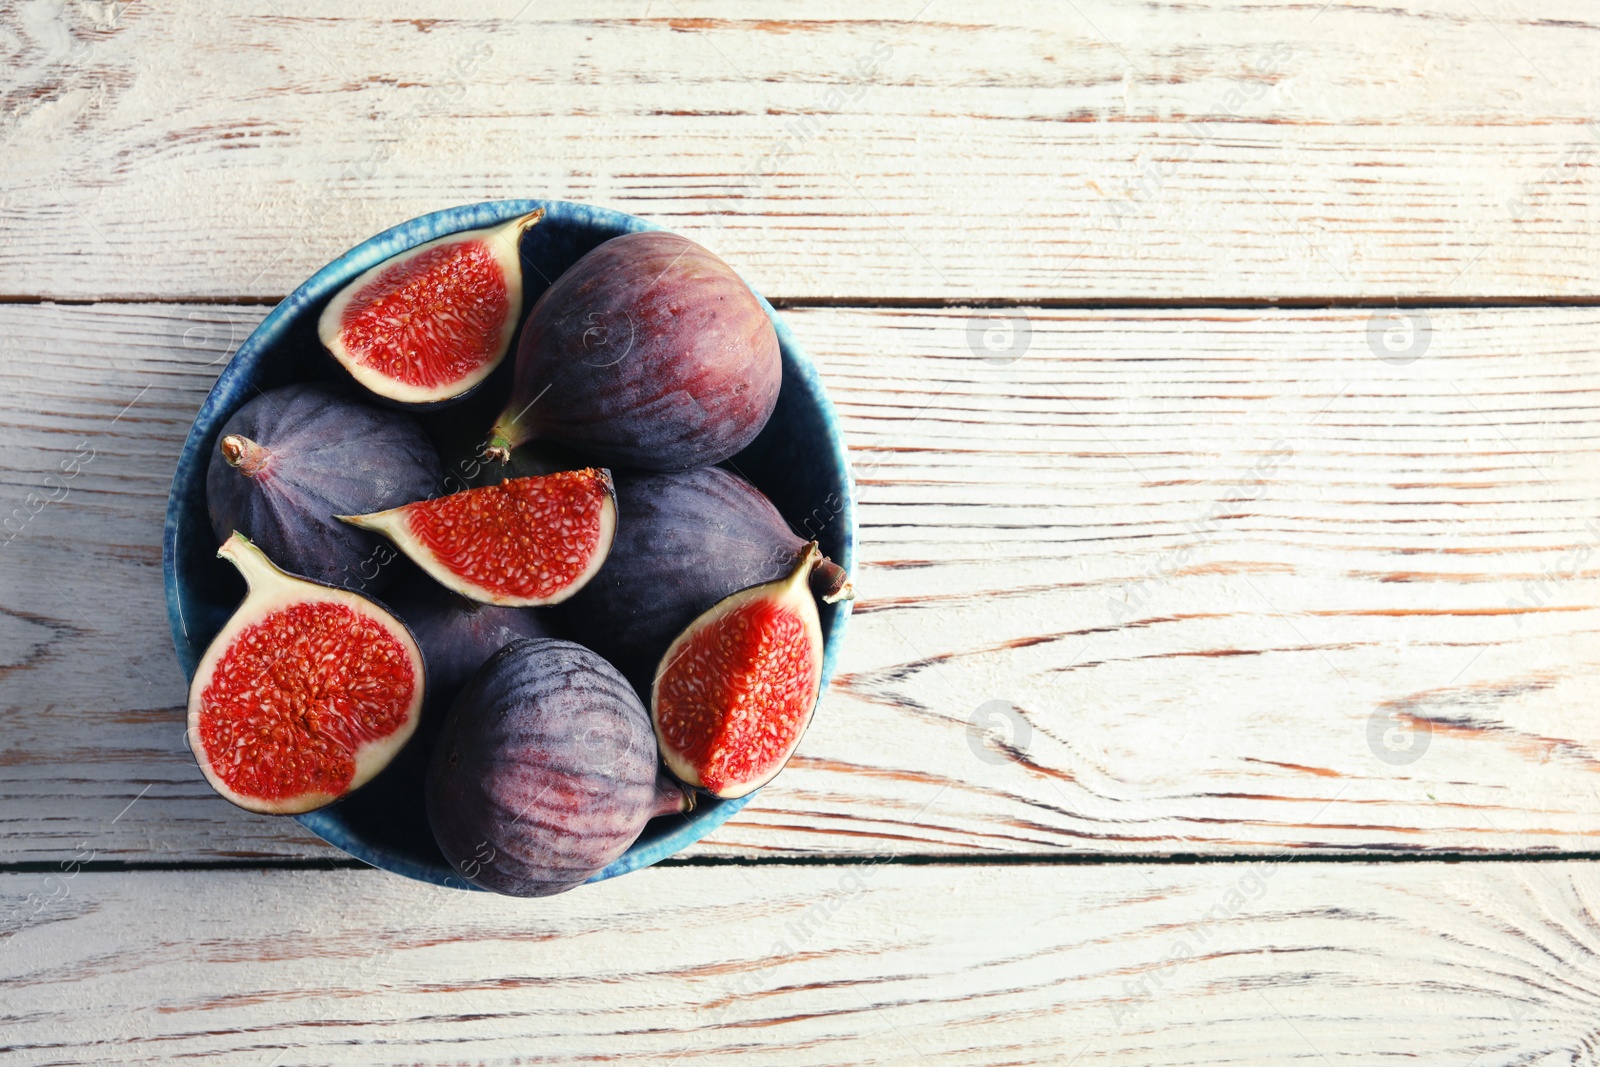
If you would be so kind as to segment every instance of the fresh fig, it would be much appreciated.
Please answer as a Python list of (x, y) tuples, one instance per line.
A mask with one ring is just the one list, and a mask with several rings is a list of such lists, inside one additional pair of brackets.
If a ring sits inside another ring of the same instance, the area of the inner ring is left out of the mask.
[(669, 647), (658, 666), (651, 693), (652, 720), (666, 767), (681, 780), (723, 798), (743, 797), (773, 778), (787, 763), (811, 719), (819, 695), (824, 650), (820, 619), (808, 583), (818, 552), (813, 542), (787, 577), (732, 594), (696, 619)]
[[(740, 476), (718, 468), (704, 468), (683, 473), (618, 475), (616, 487), (622, 520), (606, 562), (594, 579), (558, 610), (563, 629), (617, 666), (641, 695), (647, 698), (658, 663), (668, 646), (696, 617), (732, 593), (789, 575), (807, 548), (764, 495)], [(814, 590), (828, 603), (853, 596), (847, 574), (830, 560), (817, 558), (811, 578)]]
[(692, 797), (658, 771), (657, 750), (648, 712), (616, 670), (587, 648), (560, 640), (517, 641), (497, 653), (471, 680), (455, 702), (434, 750), (427, 783), (427, 811), (436, 841), (451, 866), (476, 886), (514, 896), (541, 896), (562, 892), (588, 879), (628, 849), (651, 817), (688, 810)]
[(427, 669), (429, 709), (437, 707), (441, 718), (473, 674), (499, 650), (517, 640), (554, 637), (541, 612), (534, 609), (505, 607), (480, 603), (453, 592), (426, 575), (413, 573), (386, 596), (388, 607), (406, 624), (419, 646)]
[(566, 599), (588, 582), (604, 563), (616, 528), (616, 502), (609, 470), (591, 468), (512, 480), (367, 515), (340, 516), (347, 522), (383, 534), (433, 578), (459, 594), (484, 603), (520, 607), (547, 605)]
[(334, 519), (335, 514), (378, 511), (432, 495), (439, 490), (443, 474), (433, 445), (410, 416), (351, 401), (346, 390), (324, 385), (292, 385), (255, 396), (225, 422), (207, 473), (207, 502), (213, 529), (220, 542), (237, 530), (253, 540), (273, 560), (294, 574), (367, 592), (378, 592), (388, 584), (394, 553), (376, 537)]
[(519, 249), (521, 235), (544, 215), (542, 209), (497, 226), (448, 235), (407, 250), (362, 273), (334, 296), (318, 319), (320, 341), (356, 382), (382, 398), (404, 404), (436, 404), (462, 398), (489, 376), (504, 359), (521, 315), (523, 288)]
[(595, 248), (560, 276), (535, 304), (519, 344), (512, 397), (491, 430), (490, 451), (503, 461), (517, 445), (536, 438), (565, 443), (609, 464), (651, 470), (682, 470), (715, 463), (732, 456), (755, 438), (774, 410), (781, 382), (781, 361), (776, 333), (759, 299), (726, 263), (694, 242), (668, 232), (643, 232), (620, 235)]
[(203, 774), (221, 795), (249, 811), (293, 815), (325, 806), (364, 784), (387, 765), (416, 730), (425, 696), (425, 668), (419, 648), (406, 627), (387, 611), (356, 593), (297, 578), (279, 569), (249, 540), (236, 532), (225, 541), (218, 554), (235, 565), (247, 581), (248, 595), (202, 656), (189, 691), (187, 740)]

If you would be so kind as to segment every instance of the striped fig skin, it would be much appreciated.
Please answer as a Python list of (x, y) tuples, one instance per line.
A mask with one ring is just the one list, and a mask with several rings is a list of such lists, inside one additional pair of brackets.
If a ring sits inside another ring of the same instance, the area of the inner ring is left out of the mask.
[[(350, 399), (348, 390), (321, 384), (292, 385), (256, 396), (225, 422), (207, 472), (207, 501), (213, 530), (221, 542), (236, 530), (247, 536), (277, 564), (292, 574), (370, 594), (387, 586), (397, 554), (377, 536), (338, 521), (334, 515), (375, 512), (438, 494), (444, 477), (436, 451), (417, 422), (406, 414), (373, 407)], [(231, 437), (244, 437), (266, 451), (264, 465), (252, 474), (228, 461), (220, 444)]]
[(657, 665), (670, 644), (699, 615), (735, 592), (789, 575), (805, 546), (767, 498), (746, 480), (719, 468), (703, 468), (682, 473), (617, 475), (615, 483), (620, 520), (607, 562), (586, 586), (556, 610), (562, 626), (575, 639), (596, 650), (619, 669), (646, 701)]
[(723, 461), (750, 443), (764, 427), (776, 404), (782, 373), (778, 337), (759, 299), (729, 265), (699, 244), (669, 232), (638, 232), (614, 237), (583, 257), (548, 288), (531, 310), (518, 350), (512, 398), (494, 427), (494, 446), (504, 451), (536, 437), (578, 448), (594, 462), (650, 470), (682, 470)]
[(658, 750), (648, 711), (618, 672), (592, 651), (567, 641), (538, 639), (515, 642), (500, 651), (476, 674), (456, 700), (435, 746), (427, 782), (427, 812), (439, 849), (457, 873), (481, 888), (516, 896), (548, 896), (577, 886), (626, 851), (661, 805), (657, 790)]

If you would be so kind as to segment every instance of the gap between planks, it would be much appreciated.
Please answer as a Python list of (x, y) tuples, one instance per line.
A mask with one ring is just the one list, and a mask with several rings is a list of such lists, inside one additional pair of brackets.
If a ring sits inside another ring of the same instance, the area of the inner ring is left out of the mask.
[[(1533, 308), (1575, 308), (1600, 307), (1600, 294), (1556, 297), (1490, 295), (1458, 298), (1309, 296), (1284, 298), (1181, 298), (881, 297), (862, 296), (810, 297), (765, 297), (775, 310), (803, 309), (838, 310), (942, 310), (972, 308), (1037, 308), (1044, 310), (1120, 311), (1125, 310), (1324, 310), (1390, 308), (1515, 310)], [(35, 294), (0, 294), (0, 305), (86, 307), (101, 305), (181, 305), (274, 307), (287, 296), (211, 296), (62, 298)]]
[[(1600, 852), (1546, 853), (1510, 852), (1413, 852), (1372, 854), (1311, 852), (1302, 854), (1272, 855), (1255, 853), (1203, 854), (1134, 854), (1066, 856), (1042, 853), (1005, 855), (777, 856), (672, 856), (650, 866), (666, 868), (687, 867), (836, 868), (869, 867), (1049, 867), (1188, 866), (1283, 864), (1396, 864), (1429, 865), (1600, 862)], [(354, 858), (268, 858), (257, 860), (154, 862), (96, 860), (71, 864), (79, 871), (89, 873), (155, 873), (237, 871), (293, 871), (382, 870)], [(0, 876), (22, 874), (60, 874), (64, 861), (27, 861), (0, 864)]]

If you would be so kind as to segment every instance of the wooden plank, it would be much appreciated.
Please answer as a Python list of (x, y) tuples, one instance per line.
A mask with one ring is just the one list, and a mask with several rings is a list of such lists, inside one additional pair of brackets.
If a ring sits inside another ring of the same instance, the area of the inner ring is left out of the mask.
[[(1026, 352), (986, 350), (1022, 328), (958, 311), (798, 310), (787, 317), (820, 364), (852, 447), (862, 506), (858, 604), (838, 679), (790, 770), (697, 854), (1151, 854), (1294, 850), (1594, 851), (1600, 838), (1592, 693), (1600, 666), (1600, 477), (1593, 459), (1600, 432), (1600, 309), (1420, 311), (1415, 363), (1383, 362), (1385, 318), (1360, 311), (1028, 312)], [(7, 860), (56, 860), (91, 838), (100, 858), (181, 859), (330, 854), (291, 823), (248, 816), (209, 794), (181, 740), (183, 690), (163, 616), (158, 535), (176, 452), (219, 364), (265, 309), (191, 306), (0, 307), (0, 519), (21, 514), (26, 525), (4, 546), (0, 588), (0, 834)], [(93, 458), (64, 480), (60, 464), (89, 449)]]
[(0, 1049), (12, 1063), (171, 1063), (204, 1056), (239, 1064), (563, 1063), (618, 1058), (664, 1063), (1178, 1064), (1255, 1065), (1416, 1062), (1447, 1066), (1591, 1064), (1600, 1045), (1600, 873), (1592, 863), (1470, 865), (1239, 864), (1076, 869), (870, 866), (651, 870), (547, 900), (519, 901), (420, 886), (374, 872), (216, 872), (0, 876), (0, 909), (31, 915), (0, 948)]
[(238, 6), (58, 5), (38, 0), (0, 17), (8, 68), (0, 85), (0, 295), (88, 298), (281, 295), (354, 242), (415, 214), (483, 198), (545, 196), (606, 204), (648, 216), (715, 247), (775, 298), (1097, 299), (1600, 296), (1596, 20), (1590, 4), (1558, 0), (1526, 14), (1501, 0), (1412, 0), (1400, 5), (1202, 3), (1177, 5), (1015, 2), (964, 5), (812, 3), (798, 20), (756, 20), (727, 0), (679, 0), (665, 4), (506, 1), (466, 21), (444, 0), (339, 9), (297, 0)]

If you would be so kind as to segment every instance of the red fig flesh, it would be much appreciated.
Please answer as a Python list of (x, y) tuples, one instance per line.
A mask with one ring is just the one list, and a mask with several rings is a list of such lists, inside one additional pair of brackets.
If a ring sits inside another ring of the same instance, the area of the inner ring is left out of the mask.
[(818, 554), (814, 543), (788, 577), (735, 593), (701, 615), (671, 644), (657, 671), (651, 694), (652, 718), (665, 764), (680, 780), (725, 798), (742, 797), (770, 780), (788, 761), (809, 723), (819, 695), (824, 645), (817, 609), (808, 582)]
[(542, 209), (496, 227), (448, 235), (407, 250), (359, 275), (333, 298), (318, 321), (320, 341), (357, 382), (378, 395), (400, 403), (427, 404), (455, 399), (474, 389), (503, 361), (520, 318), (523, 290), (519, 249), (520, 235), (543, 216)]
[(218, 552), (238, 568), (249, 586), (245, 600), (209, 646), (198, 667), (189, 692), (188, 742), (204, 775), (222, 796), (250, 811), (293, 815), (325, 806), (364, 784), (388, 764), (415, 731), (423, 705), (425, 672), (420, 651), (404, 624), (363, 596), (294, 577), (278, 569), (249, 541), (235, 532)]
[(602, 567), (616, 530), (616, 505), (609, 471), (590, 468), (504, 481), (498, 485), (469, 490), (368, 515), (340, 517), (346, 521), (384, 535), (441, 584), (475, 601), (512, 607), (529, 607), (557, 603), (572, 595)]

